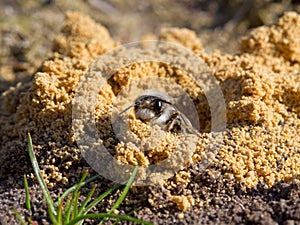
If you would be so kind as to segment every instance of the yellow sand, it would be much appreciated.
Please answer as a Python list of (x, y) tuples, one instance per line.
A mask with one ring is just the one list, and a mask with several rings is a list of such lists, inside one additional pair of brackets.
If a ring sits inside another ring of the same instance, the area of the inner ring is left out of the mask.
[[(206, 54), (200, 40), (192, 30), (172, 28), (162, 30), (157, 40), (176, 42), (190, 49), (207, 63), (217, 79), (225, 97), (227, 110), (227, 129), (224, 135), (224, 141), (220, 148), (218, 163), (223, 164), (223, 171), (237, 180), (243, 187), (252, 188), (260, 182), (269, 187), (282, 180), (289, 182), (295, 178), (299, 180), (300, 168), (300, 44), (300, 15), (292, 12), (285, 14), (276, 24), (257, 28), (241, 40), (240, 53), (235, 55), (223, 54), (217, 50), (211, 54)], [(20, 142), (10, 140), (13, 135), (23, 142), (28, 130), (32, 133), (36, 145), (35, 150), (39, 156), (42, 170), (49, 187), (53, 186), (58, 182), (67, 183), (69, 178), (80, 172), (84, 168), (70, 169), (80, 159), (80, 152), (74, 145), (74, 136), (71, 130), (72, 108), (72, 99), (81, 76), (87, 71), (91, 63), (100, 55), (118, 45), (110, 36), (107, 29), (96, 23), (87, 16), (77, 13), (69, 12), (61, 32), (54, 41), (54, 52), (52, 58), (44, 62), (41, 71), (36, 73), (31, 84), (20, 84), (4, 93), (2, 97), (6, 111), (12, 115), (10, 119), (1, 116), (3, 148), (1, 152), (0, 165), (9, 159), (4, 156)], [(104, 137), (108, 136), (110, 108), (121, 88), (142, 77), (157, 75), (182, 86), (195, 102), (200, 118), (200, 126), (204, 132), (198, 138), (197, 147), (191, 163), (199, 162), (207, 144), (210, 124), (210, 113), (203, 95), (198, 95), (201, 90), (181, 71), (166, 64), (154, 63), (136, 63), (118, 71), (110, 82), (99, 93), (95, 114), (98, 128)], [(153, 150), (146, 152), (121, 142), (115, 146), (116, 156), (120, 161), (135, 165), (141, 157), (145, 166), (158, 162), (170, 156), (179, 140), (176, 135), (169, 133), (162, 143)], [(132, 131), (138, 139), (148, 138), (151, 127), (130, 116)], [(172, 185), (181, 184), (186, 186), (189, 182), (189, 170), (182, 170), (171, 183), (167, 181), (163, 185), (171, 194)], [(169, 195), (170, 199), (176, 203), (179, 209), (185, 210), (195, 203), (190, 195), (175, 196)], [(105, 142), (110, 148), (114, 143), (111, 139)], [(41, 152), (46, 148), (48, 155)], [(6, 176), (1, 170), (0, 177)], [(10, 121), (15, 121), (12, 126)], [(63, 163), (58, 162), (63, 158)]]

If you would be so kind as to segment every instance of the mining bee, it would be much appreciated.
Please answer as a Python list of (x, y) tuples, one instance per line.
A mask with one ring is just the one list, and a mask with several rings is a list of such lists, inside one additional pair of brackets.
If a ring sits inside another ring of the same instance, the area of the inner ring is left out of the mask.
[(133, 107), (135, 114), (136, 118), (141, 120), (143, 122), (148, 123), (152, 125), (157, 125), (161, 127), (165, 131), (169, 131), (175, 133), (191, 134), (195, 134), (199, 135), (199, 133), (193, 126), (187, 117), (176, 108), (171, 102), (171, 98), (167, 95), (161, 92), (154, 90), (150, 89), (141, 94), (135, 101), (133, 105), (131, 105), (121, 112), (120, 115), (121, 115)]

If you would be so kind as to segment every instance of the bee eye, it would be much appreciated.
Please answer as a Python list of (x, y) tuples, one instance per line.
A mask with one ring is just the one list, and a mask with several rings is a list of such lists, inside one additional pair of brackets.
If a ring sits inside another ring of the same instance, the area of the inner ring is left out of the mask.
[(161, 109), (162, 105), (162, 101), (158, 100), (157, 99), (154, 103), (154, 110), (159, 111)]

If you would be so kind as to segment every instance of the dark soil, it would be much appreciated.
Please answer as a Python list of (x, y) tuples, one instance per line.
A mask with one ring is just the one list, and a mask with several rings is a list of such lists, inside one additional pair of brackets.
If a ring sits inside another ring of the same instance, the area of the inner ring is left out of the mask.
[[(75, 10), (83, 12), (89, 15), (109, 29), (115, 39), (123, 43), (138, 40), (148, 32), (157, 33), (160, 28), (174, 26), (185, 27), (195, 30), (202, 39), (207, 50), (220, 49), (225, 52), (237, 52), (237, 38), (253, 27), (271, 23), (285, 11), (290, 10), (300, 11), (300, 7), (297, 1), (284, 1), (280, 2), (239, 0), (231, 1), (170, 1), (166, 0), (136, 1), (100, 1), (95, 0), (79, 1), (29, 1), (5, 0), (0, 2), (0, 39), (1, 43), (0, 56), (0, 94), (19, 82), (25, 82), (31, 79), (35, 71), (39, 69), (42, 61), (46, 59), (51, 48), (51, 40), (57, 33), (63, 20), (65, 10)], [(194, 198), (199, 198), (203, 200), (203, 205), (195, 205), (183, 213), (175, 208), (173, 204), (167, 201), (163, 191), (156, 187), (145, 187), (137, 192), (134, 187), (119, 211), (123, 213), (142, 206), (140, 210), (135, 213), (136, 217), (159, 224), (274, 224), (295, 225), (300, 224), (300, 183), (278, 183), (268, 190), (260, 186), (250, 190), (242, 191), (237, 183), (220, 174), (213, 179), (206, 173), (199, 174), (196, 169), (191, 168), (193, 187), (189, 187)], [(23, 177), (14, 175), (7, 171), (10, 176), (8, 180), (0, 180), (0, 224), (18, 224), (15, 216), (14, 209), (24, 216), (29, 216), (39, 224), (49, 224), (45, 203), (41, 191), (35, 181), (29, 181), (32, 209), (31, 213), (25, 209), (25, 193), (23, 185)], [(116, 193), (98, 207), (95, 211), (108, 209), (118, 195)], [(108, 181), (101, 179), (96, 182), (99, 186), (98, 193), (102, 192), (111, 185)], [(55, 199), (62, 189), (57, 186), (51, 193)], [(154, 207), (148, 201), (149, 197), (154, 200)], [(33, 171), (24, 171), (26, 175)], [(80, 163), (85, 166), (85, 161)], [(181, 191), (179, 186), (177, 193)], [(183, 214), (184, 218), (179, 217)]]

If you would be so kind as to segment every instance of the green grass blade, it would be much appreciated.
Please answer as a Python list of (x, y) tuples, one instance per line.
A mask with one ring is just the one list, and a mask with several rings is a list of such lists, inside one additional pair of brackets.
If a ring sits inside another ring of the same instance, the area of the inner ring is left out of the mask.
[[(131, 216), (134, 212), (138, 211), (142, 208), (140, 207), (139, 207), (135, 209), (126, 214), (127, 216)], [(120, 222), (120, 219), (117, 220), (112, 224), (115, 225), (119, 222)]]
[(17, 209), (14, 209), (14, 212), (17, 219), (21, 224), (22, 225), (27, 225), (25, 220), (23, 220), (19, 213), (15, 210)]
[(91, 191), (90, 191), (85, 199), (82, 203), (79, 209), (78, 214), (79, 215), (81, 215), (87, 205), (91, 198), (94, 193), (95, 190), (97, 186), (95, 184), (94, 186)]
[(53, 225), (60, 225), (57, 220), (56, 216), (55, 216), (50, 208), (49, 206), (47, 210), (48, 210), (48, 215), (50, 219), (50, 221), (51, 221)]
[[(114, 210), (118, 208), (125, 198), (133, 182), (138, 170), (139, 166), (138, 164), (134, 169), (124, 189), (119, 198), (118, 198), (116, 202), (113, 206), (109, 211), (108, 213), (113, 213)], [(100, 222), (101, 225), (104, 221), (105, 223), (105, 219), (104, 219)]]
[[(63, 199), (69, 195), (71, 193), (77, 188), (78, 184), (75, 185), (69, 188), (62, 194), (61, 199)], [(98, 175), (96, 175), (92, 177), (81, 183), (80, 186), (81, 187), (91, 182), (100, 176)]]
[(26, 208), (29, 210), (31, 210), (30, 196), (29, 191), (28, 182), (25, 174), (24, 176), (24, 180), (25, 196), (26, 196), (25, 201)]
[(76, 192), (74, 200), (74, 202), (72, 214), (72, 219), (76, 218), (77, 216), (78, 218), (78, 201), (80, 194), (80, 192)]
[(28, 217), (29, 218), (27, 218), (30, 225), (36, 225), (36, 224), (32, 219)]
[(133, 182), (138, 170), (139, 166), (138, 164), (134, 169), (131, 176), (130, 177), (123, 191), (118, 199), (109, 212), (110, 213), (111, 213), (116, 209), (118, 208), (121, 203), (122, 203), (126, 196)]
[(84, 215), (86, 214), (102, 200), (107, 196), (111, 194), (111, 193), (123, 185), (121, 184), (117, 184), (115, 185), (99, 196), (97, 198), (87, 205), (87, 207), (83, 210), (82, 214)]
[(86, 170), (80, 180), (76, 186), (75, 184), (75, 190), (74, 191), (75, 193), (78, 192), (79, 189), (81, 188), (82, 184), (86, 178), (88, 174), (88, 171)]
[[(70, 206), (68, 210), (71, 210), (72, 218), (71, 216), (72, 220), (77, 215), (78, 209), (78, 204), (77, 206), (78, 202), (79, 194), (78, 195), (79, 190), (82, 185), (82, 184), (87, 176), (88, 172), (89, 171), (85, 171), (79, 182), (76, 184), (72, 194), (72, 198), (70, 202)], [(71, 215), (69, 213), (71, 212), (68, 212), (67, 215), (67, 216)]]
[(29, 132), (28, 135), (28, 149), (30, 158), (33, 168), (35, 175), (42, 190), (42, 192), (45, 198), (48, 205), (48, 206), (52, 212), (52, 214), (56, 216), (57, 214), (53, 201), (50, 195), (50, 193), (43, 179), (41, 173), (40, 175), (40, 170), (33, 150), (32, 141), (30, 134)]
[(124, 220), (136, 223), (137, 224), (149, 225), (153, 225), (153, 223), (137, 219), (136, 218), (124, 215), (119, 215), (107, 213), (99, 213), (95, 214), (90, 214), (82, 215), (78, 217), (75, 218), (65, 225), (73, 225), (80, 221), (84, 220), (85, 219), (89, 219), (106, 218), (115, 218), (120, 220)]
[(71, 208), (72, 206), (71, 201), (71, 197), (69, 197), (66, 202), (65, 205), (64, 216), (64, 220), (65, 222), (69, 222), (71, 218)]
[(61, 205), (60, 204), (62, 200), (59, 193), (58, 192), (57, 201), (57, 205)]
[(63, 225), (63, 199), (58, 206), (57, 212), (58, 210), (57, 215), (57, 220), (58, 224)]

